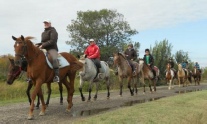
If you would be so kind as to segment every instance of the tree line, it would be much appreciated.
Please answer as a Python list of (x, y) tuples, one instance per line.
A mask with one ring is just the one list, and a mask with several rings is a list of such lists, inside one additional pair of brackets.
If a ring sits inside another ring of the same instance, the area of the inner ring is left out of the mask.
[[(134, 46), (135, 49), (138, 53), (141, 43), (131, 39), (132, 36), (138, 34), (138, 30), (131, 28), (130, 24), (125, 19), (123, 14), (119, 13), (115, 10), (102, 9), (98, 11), (97, 10), (91, 11), (92, 10), (84, 11), (77, 11), (77, 18), (72, 20), (68, 25), (66, 29), (69, 34), (69, 40), (65, 42), (72, 47), (69, 52), (73, 54), (74, 56), (83, 54), (85, 48), (89, 45), (88, 40), (92, 38), (96, 40), (97, 45), (100, 47), (101, 53), (101, 60), (108, 61), (109, 57), (112, 57), (114, 52), (123, 52), (127, 48), (127, 44), (131, 42)], [(190, 69), (192, 69), (194, 64), (189, 57), (188, 52), (181, 50), (177, 51), (174, 55), (172, 52), (173, 45), (166, 39), (155, 42), (154, 46), (150, 46), (150, 51), (154, 58), (154, 64), (159, 68), (162, 75), (164, 76), (164, 70), (165, 72), (167, 62), (170, 57), (174, 58), (174, 63), (180, 63), (184, 61), (188, 61)], [(4, 58), (11, 57), (13, 55), (0, 56), (0, 79), (5, 77), (7, 73), (9, 60)]]

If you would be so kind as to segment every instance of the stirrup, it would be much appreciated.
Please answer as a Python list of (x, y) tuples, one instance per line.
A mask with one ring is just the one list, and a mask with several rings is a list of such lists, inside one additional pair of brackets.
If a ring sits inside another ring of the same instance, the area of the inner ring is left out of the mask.
[(59, 78), (60, 77), (56, 76), (53, 78), (53, 82), (55, 82), (59, 83), (60, 81), (59, 82)]

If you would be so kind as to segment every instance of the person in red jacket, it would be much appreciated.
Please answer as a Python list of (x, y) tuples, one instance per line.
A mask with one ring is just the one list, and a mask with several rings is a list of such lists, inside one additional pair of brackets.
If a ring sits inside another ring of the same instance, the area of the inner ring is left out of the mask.
[(101, 68), (100, 59), (100, 50), (96, 43), (95, 43), (94, 39), (90, 39), (89, 41), (89, 45), (86, 49), (84, 53), (87, 57), (88, 58), (92, 60), (95, 64), (97, 68), (98, 74), (99, 72), (99, 68)]

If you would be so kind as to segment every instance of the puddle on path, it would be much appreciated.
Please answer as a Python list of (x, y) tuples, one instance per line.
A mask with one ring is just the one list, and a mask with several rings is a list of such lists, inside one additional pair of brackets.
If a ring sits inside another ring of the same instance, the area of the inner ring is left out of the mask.
[[(90, 110), (76, 111), (72, 113), (72, 116), (75, 117), (81, 117), (93, 115), (106, 111), (111, 110), (109, 109), (114, 109), (112, 108), (104, 108), (100, 109), (94, 109)], [(148, 102), (157, 100), (161, 98), (166, 97), (164, 96), (162, 97), (153, 98), (147, 99), (137, 100), (125, 102), (124, 104), (120, 105), (120, 107), (132, 106), (136, 104)]]
[(199, 91), (202, 91), (202, 89), (195, 89), (193, 90), (186, 90), (176, 91), (175, 93), (181, 94), (186, 93)]

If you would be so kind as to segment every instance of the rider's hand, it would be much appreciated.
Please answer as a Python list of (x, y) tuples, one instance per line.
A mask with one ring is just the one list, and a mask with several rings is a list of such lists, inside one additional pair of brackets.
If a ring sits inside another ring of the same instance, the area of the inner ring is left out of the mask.
[(39, 48), (42, 49), (42, 45), (40, 45)]

